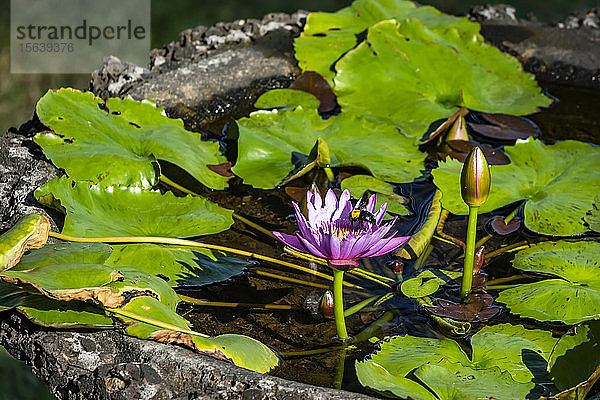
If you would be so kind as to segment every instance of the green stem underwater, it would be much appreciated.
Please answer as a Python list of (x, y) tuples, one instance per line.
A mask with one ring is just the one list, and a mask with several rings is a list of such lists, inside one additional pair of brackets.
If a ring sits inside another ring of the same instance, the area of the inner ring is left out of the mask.
[(345, 322), (344, 308), (343, 289), (343, 281), (344, 271), (332, 268), (333, 272), (334, 282), (333, 286), (334, 304), (334, 314), (337, 332), (338, 339), (345, 342), (348, 338)]
[(467, 231), (466, 244), (462, 282), (460, 292), (461, 299), (465, 300), (471, 291), (472, 286), (474, 262), (474, 256), (476, 239), (477, 217), (479, 206), (469, 206), (469, 211)]

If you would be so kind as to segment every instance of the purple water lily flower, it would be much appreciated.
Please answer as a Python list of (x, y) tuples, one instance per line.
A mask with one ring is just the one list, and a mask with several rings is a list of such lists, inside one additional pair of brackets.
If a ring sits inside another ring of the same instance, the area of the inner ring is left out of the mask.
[(384, 203), (375, 213), (376, 198), (373, 194), (362, 209), (373, 216), (367, 220), (357, 220), (351, 217), (351, 212), (357, 210), (350, 201), (350, 192), (345, 189), (338, 200), (333, 190), (328, 190), (324, 202), (318, 192), (309, 191), (307, 193), (307, 220), (296, 203), (292, 201), (300, 231), (293, 235), (277, 232), (273, 232), (278, 239), (294, 250), (326, 259), (335, 267), (347, 267), (358, 266), (357, 259), (383, 255), (397, 248), (406, 242), (410, 237), (395, 237), (396, 231), (390, 232), (396, 218), (389, 222), (382, 225), (382, 221), (386, 211), (387, 203)]

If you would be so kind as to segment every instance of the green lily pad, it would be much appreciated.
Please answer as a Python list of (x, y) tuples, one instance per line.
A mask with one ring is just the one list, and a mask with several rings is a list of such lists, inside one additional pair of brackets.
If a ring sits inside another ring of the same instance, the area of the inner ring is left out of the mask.
[(600, 195), (597, 195), (594, 200), (593, 206), (591, 210), (589, 210), (584, 218), (585, 221), (588, 225), (590, 229), (596, 232), (600, 232)]
[(113, 252), (105, 263), (112, 266), (129, 265), (158, 276), (165, 280), (172, 286), (202, 286), (224, 281), (242, 273), (246, 268), (248, 262), (235, 257), (226, 256), (216, 252), (206, 249), (188, 247), (168, 246), (153, 244), (130, 244), (128, 245), (113, 245)]
[[(135, 188), (88, 186), (85, 182), (72, 183), (70, 179), (64, 177), (48, 182), (35, 191), (35, 196), (40, 203), (57, 208), (66, 214), (62, 234), (87, 237), (131, 236), (189, 237), (217, 233), (227, 229), (233, 224), (232, 211), (223, 208), (203, 198), (189, 196), (176, 198), (170, 191), (164, 194)], [(55, 200), (60, 200), (60, 207)]]
[(401, 291), (406, 297), (417, 298), (428, 296), (438, 291), (441, 285), (445, 284), (452, 280), (462, 276), (462, 272), (449, 271), (434, 269), (427, 269), (418, 274), (417, 276), (406, 280), (401, 284)]
[(416, 7), (413, 2), (401, 0), (359, 0), (353, 2), (351, 6), (342, 9), (335, 13), (326, 13), (316, 12), (309, 14), (303, 33), (295, 41), (295, 54), (300, 66), (303, 71), (316, 71), (322, 75), (331, 82), (335, 74), (331, 68), (340, 57), (349, 50), (356, 46), (358, 41), (356, 35), (362, 32), (372, 25), (380, 21), (391, 19), (403, 20), (409, 18), (417, 18), (430, 29), (446, 29), (450, 26), (463, 34), (477, 35), (479, 31), (479, 25), (471, 22), (466, 18), (447, 15), (430, 6)]
[[(600, 147), (576, 141), (565, 141), (550, 145), (545, 145), (539, 141), (531, 139), (525, 141), (518, 141), (515, 146), (504, 148), (511, 160), (511, 164), (491, 166), (491, 189), (487, 202), (479, 208), (481, 214), (520, 200), (525, 200), (524, 213), (524, 223), (527, 228), (539, 234), (558, 236), (569, 236), (580, 235), (588, 231), (584, 223), (583, 218), (588, 210), (592, 208), (592, 199), (600, 190), (600, 176), (597, 172), (600, 168)], [(435, 184), (443, 191), (442, 205), (452, 213), (461, 215), (468, 214), (468, 207), (462, 200), (460, 193), (460, 174), (462, 163), (450, 159), (432, 172)]]
[(561, 391), (574, 387), (589, 377), (596, 369), (600, 364), (600, 321), (590, 321), (574, 327), (564, 335), (560, 339), (552, 352), (549, 362), (548, 368), (553, 381), (556, 387)]
[(107, 286), (113, 289), (116, 293), (125, 297), (129, 295), (142, 293), (146, 296), (152, 295), (163, 304), (175, 312), (179, 301), (179, 297), (167, 282), (160, 278), (147, 272), (134, 267), (124, 266), (113, 267), (124, 277), (116, 281), (110, 282)]
[(46, 327), (71, 329), (76, 328), (85, 328), (104, 329), (113, 327), (113, 323), (112, 319), (105, 315), (103, 309), (81, 301), (58, 301), (45, 296), (26, 292), (15, 285), (4, 282), (0, 282), (0, 311), (15, 308), (34, 323)]
[(36, 111), (42, 123), (51, 128), (53, 132), (40, 132), (34, 139), (56, 166), (64, 169), (71, 178), (79, 181), (84, 180), (104, 186), (113, 185), (134, 186), (149, 188), (157, 184), (160, 171), (158, 160), (165, 160), (184, 169), (200, 182), (213, 189), (224, 189), (227, 179), (209, 170), (206, 165), (216, 165), (227, 161), (220, 155), (218, 143), (202, 141), (200, 134), (184, 130), (181, 119), (171, 119), (163, 115), (161, 108), (129, 98), (123, 99), (111, 98), (105, 103), (91, 93), (66, 88), (48, 92), (38, 103)]
[(382, 21), (370, 27), (367, 40), (343, 56), (337, 64), (334, 90), (343, 111), (390, 119), (408, 135), (420, 139), (432, 122), (450, 117), (461, 107), (493, 113), (528, 114), (538, 111), (538, 107), (550, 105), (551, 100), (542, 94), (533, 76), (523, 72), (520, 63), (514, 58), (485, 43), (480, 35), (470, 32), (465, 34), (450, 26), (443, 30), (431, 30), (418, 20), (413, 18), (401, 22), (391, 21)]
[(440, 400), (449, 399), (468, 399), (490, 397), (505, 399), (524, 398), (534, 386), (531, 379), (541, 377), (544, 373), (551, 350), (558, 340), (552, 337), (551, 333), (539, 330), (530, 330), (518, 325), (503, 324), (494, 326), (487, 326), (471, 338), (472, 359), (469, 358), (455, 341), (450, 339), (434, 339), (405, 336), (397, 336), (384, 340), (380, 345), (380, 349), (362, 361), (356, 363), (356, 370), (359, 381), (365, 386), (380, 391), (389, 391), (401, 397), (408, 394), (416, 398), (431, 398), (414, 389), (414, 383), (419, 383), (410, 378), (410, 372), (434, 392)]
[(6, 270), (11, 268), (18, 263), (25, 252), (30, 249), (37, 249), (43, 247), (47, 240), (50, 229), (50, 223), (47, 217), (41, 214), (28, 214), (20, 218), (14, 226), (0, 236), (0, 270)]
[(600, 243), (589, 241), (572, 242), (561, 241), (539, 243), (517, 253), (513, 262), (513, 267), (526, 271), (554, 275), (558, 279), (548, 279), (538, 282), (520, 285), (516, 287), (502, 291), (497, 298), (498, 302), (506, 304), (512, 313), (525, 317), (532, 318), (542, 321), (561, 321), (567, 324), (575, 324), (587, 320), (600, 319)]
[(80, 263), (103, 264), (112, 252), (111, 246), (103, 243), (85, 243), (67, 242), (63, 243), (47, 244), (42, 248), (31, 251), (23, 256), (20, 261), (12, 270), (17, 271), (22, 271), (52, 264), (73, 263)]
[[(238, 366), (263, 373), (268, 372), (279, 364), (279, 360), (275, 353), (262, 343), (247, 336), (230, 334), (214, 337), (198, 334), (191, 335), (185, 331), (190, 330), (188, 321), (183, 318), (154, 298), (145, 296), (133, 299), (120, 309), (140, 317), (152, 319), (159, 324), (153, 324), (148, 320), (142, 323), (140, 319), (134, 319), (118, 314), (119, 318), (128, 324), (126, 332), (130, 335), (145, 339), (151, 339), (163, 342), (172, 342), (179, 343), (206, 353), (230, 359)], [(184, 332), (171, 330), (164, 327), (164, 322)]]
[[(276, 109), (269, 111), (262, 110), (252, 113), (250, 117), (238, 120), (239, 131), (238, 158), (236, 165), (232, 169), (235, 174), (243, 178), (245, 183), (260, 188), (270, 189), (281, 183), (295, 168), (293, 160), (299, 154), (308, 156), (319, 138), (329, 146), (330, 167), (353, 166), (365, 168), (377, 178), (394, 182), (408, 182), (420, 176), (425, 156), (414, 145), (414, 141), (400, 134), (393, 125), (374, 118), (364, 118), (346, 113), (325, 120), (320, 117), (316, 109), (317, 102), (313, 102), (313, 108), (307, 108), (304, 100), (299, 100), (303, 104), (297, 104), (295, 108)], [(258, 101), (263, 107), (275, 107), (283, 102), (289, 105), (294, 101), (298, 101), (295, 89), (278, 92), (278, 98), (268, 103), (261, 97)], [(283, 98), (287, 92), (287, 102)]]
[(402, 196), (395, 193), (392, 185), (386, 182), (368, 175), (354, 175), (343, 180), (341, 186), (342, 190), (348, 189), (353, 197), (358, 199), (362, 197), (364, 193), (368, 191), (377, 195), (376, 209), (379, 209), (383, 203), (387, 203), (386, 211), (390, 213), (401, 215), (409, 215), (410, 213), (406, 206), (407, 200)]

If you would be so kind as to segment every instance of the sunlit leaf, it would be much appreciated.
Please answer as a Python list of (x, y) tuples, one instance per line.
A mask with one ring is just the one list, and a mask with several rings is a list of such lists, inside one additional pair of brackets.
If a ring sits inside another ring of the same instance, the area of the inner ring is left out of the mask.
[[(272, 188), (281, 183), (295, 167), (293, 159), (298, 153), (307, 157), (320, 138), (328, 145), (331, 167), (352, 166), (365, 168), (377, 178), (393, 182), (407, 182), (419, 177), (423, 168), (424, 155), (414, 145), (412, 140), (401, 135), (393, 125), (374, 118), (364, 118), (346, 113), (325, 120), (320, 117), (316, 109), (318, 102), (315, 97), (315, 104), (309, 109), (304, 100), (292, 109), (288, 108), (253, 112), (250, 117), (238, 120), (239, 131), (238, 160), (233, 169), (234, 173), (243, 178), (245, 183), (261, 188)], [(257, 102), (263, 107), (275, 107), (285, 103), (290, 106), (298, 97), (297, 93), (301, 93), (303, 99), (310, 94), (298, 91), (287, 90), (278, 92), (277, 99), (271, 98), (268, 91), (265, 96), (273, 102), (266, 102), (262, 96)], [(287, 92), (289, 97), (282, 98)]]
[(111, 246), (103, 243), (88, 243), (66, 242), (62, 243), (47, 244), (43, 248), (32, 250), (23, 256), (20, 261), (13, 269), (21, 271), (25, 270), (53, 264), (72, 263), (80, 263), (103, 264), (112, 252)]
[[(520, 200), (525, 200), (524, 211), (524, 225), (534, 232), (547, 235), (562, 236), (580, 235), (588, 231), (582, 219), (592, 207), (593, 198), (600, 190), (600, 176), (597, 172), (600, 168), (600, 147), (576, 141), (564, 141), (548, 146), (537, 140), (530, 139), (504, 149), (511, 159), (511, 164), (491, 166), (491, 189), (487, 202), (479, 208), (481, 214)], [(432, 171), (435, 185), (443, 191), (442, 205), (452, 213), (462, 215), (467, 214), (469, 208), (462, 200), (460, 193), (460, 172), (463, 165), (457, 161), (451, 160), (444, 163), (440, 163), (440, 167)]]
[(215, 253), (206, 249), (187, 247), (169, 246), (154, 244), (131, 244), (127, 245), (113, 245), (113, 252), (105, 263), (112, 266), (128, 265), (158, 276), (167, 281), (170, 286), (202, 286), (227, 280), (242, 273), (246, 268), (248, 262), (237, 258)]
[(0, 236), (0, 270), (6, 270), (11, 268), (18, 263), (25, 252), (30, 249), (37, 249), (43, 247), (47, 240), (50, 227), (50, 223), (47, 217), (41, 214), (27, 214), (19, 219), (13, 227)]
[[(414, 388), (414, 384), (407, 384), (407, 378), (414, 383), (422, 383), (432, 390), (440, 400), (453, 399), (493, 398), (504, 399), (524, 398), (534, 386), (532, 378), (543, 378), (550, 353), (558, 340), (549, 332), (525, 328), (519, 325), (504, 324), (485, 327), (471, 338), (472, 356), (470, 360), (456, 341), (449, 339), (435, 339), (406, 336), (396, 336), (382, 341), (379, 349), (364, 360), (356, 363), (357, 375), (361, 384), (375, 390), (393, 393), (400, 397), (407, 396), (426, 399), (432, 398)], [(412, 374), (420, 380), (413, 380)]]
[(105, 103), (91, 93), (66, 88), (48, 92), (38, 103), (36, 110), (41, 122), (54, 131), (38, 133), (34, 141), (43, 148), (45, 154), (59, 167), (65, 169), (68, 175), (75, 180), (85, 180), (105, 186), (112, 185), (137, 186), (147, 188), (156, 184), (159, 176), (158, 160), (165, 160), (184, 169), (200, 182), (213, 189), (224, 189), (227, 179), (209, 170), (206, 165), (217, 165), (227, 160), (219, 154), (219, 144), (201, 140), (201, 134), (184, 130), (182, 119), (169, 119), (162, 114), (162, 110), (147, 103), (126, 99), (111, 98)]
[(185, 331), (190, 329), (188, 321), (152, 297), (136, 297), (120, 309), (155, 321), (159, 324), (143, 322), (139, 319), (127, 318), (119, 314), (119, 318), (128, 324), (126, 332), (130, 335), (145, 339), (151, 339), (163, 342), (181, 344), (220, 358), (230, 359), (237, 365), (241, 367), (264, 373), (269, 371), (278, 365), (279, 361), (275, 353), (262, 343), (247, 336), (230, 334), (213, 337), (202, 335), (192, 335), (188, 333), (168, 329), (160, 324), (165, 323)]
[(387, 203), (386, 212), (402, 215), (408, 215), (410, 212), (405, 205), (408, 201), (406, 198), (395, 193), (393, 186), (386, 182), (368, 175), (354, 175), (343, 180), (341, 186), (342, 190), (348, 189), (353, 197), (357, 199), (361, 198), (365, 192), (375, 193), (377, 202), (375, 209), (379, 209), (383, 203)]
[(16, 285), (0, 282), (0, 311), (8, 309), (15, 308), (34, 323), (42, 326), (56, 328), (93, 328), (97, 329), (114, 327), (112, 319), (105, 315), (104, 311), (100, 308), (84, 302), (78, 301), (58, 301), (39, 294), (30, 293), (18, 288)]
[[(176, 197), (170, 192), (163, 194), (159, 192), (143, 190), (137, 188), (89, 186), (83, 182), (73, 183), (65, 177), (48, 182), (34, 192), (36, 197), (42, 204), (56, 207), (67, 214), (62, 233), (68, 235), (90, 237), (123, 236), (142, 236), (187, 237), (216, 233), (227, 229), (233, 224), (232, 211), (223, 208), (203, 198), (190, 196), (184, 197)], [(56, 199), (61, 200), (58, 208)]]
[(600, 232), (600, 194), (595, 197), (594, 201), (593, 206), (590, 211), (589, 210), (584, 218), (590, 229), (596, 232)]
[(512, 313), (525, 317), (533, 318), (542, 321), (561, 321), (567, 324), (575, 324), (587, 320), (600, 319), (600, 243), (588, 241), (575, 242), (561, 241), (539, 243), (517, 253), (513, 262), (515, 268), (526, 271), (554, 275), (556, 279), (547, 279), (537, 282), (520, 285), (516, 287), (502, 291), (497, 298), (498, 302), (506, 304)]
[(408, 297), (417, 298), (428, 296), (436, 292), (440, 286), (462, 275), (461, 272), (438, 270), (440, 269), (427, 269), (418, 274), (417, 276), (404, 281), (401, 286), (401, 290), (404, 295)]

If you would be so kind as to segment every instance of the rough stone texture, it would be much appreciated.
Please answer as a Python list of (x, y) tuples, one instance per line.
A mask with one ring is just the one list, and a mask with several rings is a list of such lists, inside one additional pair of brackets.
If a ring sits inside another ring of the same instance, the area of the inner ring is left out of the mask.
[(329, 399), (372, 399), (372, 397), (354, 393), (296, 383), (272, 376), (258, 374), (186, 349), (122, 335), (114, 331), (81, 332), (53, 331), (44, 330), (33, 325), (25, 318), (15, 312), (0, 321), (0, 343), (14, 356), (31, 364), (33, 371), (48, 383), (57, 398), (66, 400), (95, 399), (131, 400), (136, 399), (178, 399), (182, 400), (207, 399), (247, 400), (254, 399), (324, 400)]
[(299, 72), (293, 56), (293, 38), (299, 34), (306, 17), (306, 12), (300, 11), (292, 15), (282, 14), (269, 14), (261, 20), (240, 20), (230, 23), (219, 23), (209, 28), (201, 26), (181, 32), (179, 41), (151, 51), (150, 70), (122, 62), (114, 57), (107, 57), (101, 69), (92, 73), (91, 89), (102, 98), (130, 95), (136, 99), (152, 98), (160, 106), (164, 107), (167, 115), (182, 118), (187, 128), (196, 131), (216, 120), (237, 118), (249, 111), (258, 97), (267, 90), (287, 87)]
[(504, 5), (474, 7), (469, 14), (470, 18), (482, 24), (481, 32), (487, 41), (518, 58), (522, 63), (525, 70), (534, 73), (539, 81), (566, 84), (590, 88), (600, 88), (600, 29), (596, 29), (597, 25), (598, 15), (596, 11), (586, 11), (584, 16), (567, 18), (569, 27), (577, 29), (559, 29), (566, 26), (563, 21), (552, 26), (541, 24), (534, 20), (517, 20), (515, 16), (515, 8)]
[[(0, 137), (0, 233), (13, 226), (20, 217), (28, 213), (41, 212), (47, 215), (46, 211), (39, 206), (33, 196), (33, 191), (44, 183), (58, 175), (58, 169), (47, 161), (39, 148), (30, 137), (26, 136), (31, 124), (25, 124), (21, 133), (11, 130)], [(53, 229), (57, 227), (53, 222)]]

